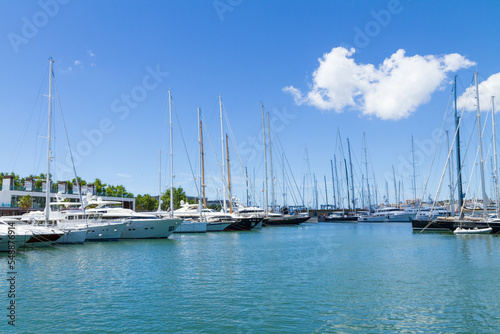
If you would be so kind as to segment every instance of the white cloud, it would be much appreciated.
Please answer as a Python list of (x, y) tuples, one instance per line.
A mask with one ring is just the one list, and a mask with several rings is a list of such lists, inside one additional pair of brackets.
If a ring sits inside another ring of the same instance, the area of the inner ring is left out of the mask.
[(129, 174), (118, 173), (116, 175), (119, 177), (126, 178), (130, 178), (133, 176)]
[(95, 54), (92, 50), (88, 49), (90, 50), (87, 50), (87, 52), (90, 57), (94, 57), (95, 55)]
[(77, 60), (75, 60), (74, 63), (75, 66), (77, 66), (81, 65), (81, 61)]
[[(495, 111), (498, 112), (500, 104), (498, 102), (498, 98), (500, 98), (500, 72), (492, 75), (487, 79), (479, 84), (479, 104), (481, 110), (491, 110), (491, 96), (496, 96), (495, 101)], [(476, 111), (476, 93), (475, 86), (474, 83), (471, 87), (467, 88), (465, 92), (457, 99), (457, 106), (460, 111), (464, 108), (468, 111)]]
[(333, 110), (340, 113), (347, 108), (360, 110), (364, 115), (373, 115), (378, 118), (395, 120), (407, 117), (419, 106), (429, 101), (432, 93), (441, 87), (446, 78), (447, 73), (471, 66), (475, 63), (458, 54), (449, 54), (442, 56), (429, 55), (425, 56), (416, 55), (408, 57), (402, 49), (393, 54), (377, 67), (372, 64), (357, 64), (352, 57), (356, 50), (336, 47), (319, 59), (319, 67), (313, 72), (313, 83), (310, 91), (303, 95), (300, 90), (292, 86), (285, 87), (283, 90), (292, 94), (296, 103), (300, 105), (304, 103), (311, 105), (323, 110)]

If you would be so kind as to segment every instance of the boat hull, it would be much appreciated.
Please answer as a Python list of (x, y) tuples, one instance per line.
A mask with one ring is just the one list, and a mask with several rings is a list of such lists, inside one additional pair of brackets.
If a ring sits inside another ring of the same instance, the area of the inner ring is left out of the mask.
[(491, 234), (493, 230), (491, 227), (483, 228), (476, 228), (478, 227), (472, 228), (464, 228), (458, 227), (453, 231), (455, 235), (460, 235), (479, 234)]
[(182, 224), (183, 220), (181, 219), (130, 219), (122, 232), (120, 238), (123, 239), (144, 239), (167, 238)]
[(455, 226), (454, 226), (456, 222), (454, 221), (442, 220), (434, 220), (430, 221), (426, 219), (412, 219), (411, 221), (413, 230), (418, 230), (441, 231), (450, 231), (454, 230)]
[(455, 228), (461, 227), (464, 229), (472, 229), (470, 230), (479, 229), (485, 229), (490, 228), (492, 229), (490, 233), (496, 234), (500, 234), (500, 222), (496, 221), (490, 221), (486, 222), (482, 221), (460, 221), (462, 222), (456, 221), (452, 229), (453, 231), (457, 229)]
[(65, 234), (54, 243), (59, 244), (83, 244), (85, 241), (87, 237), (88, 231), (87, 229), (64, 229)]
[(236, 220), (223, 230), (226, 231), (234, 231), (251, 230), (257, 226), (262, 220), (263, 219), (259, 217), (255, 218), (253, 217), (251, 218), (236, 218), (234, 219)]
[(385, 222), (411, 222), (411, 219), (415, 218), (416, 214), (402, 214), (398, 215), (389, 215), (385, 220)]
[(29, 237), (25, 244), (22, 246), (27, 247), (47, 247), (53, 244), (58, 240), (65, 234), (63, 233), (54, 232), (52, 233), (35, 233)]
[(264, 219), (262, 223), (264, 227), (265, 226), (281, 226), (294, 225), (298, 225), (303, 223), (310, 219), (310, 217), (285, 216), (281, 217), (273, 217)]
[(378, 216), (376, 217), (360, 217), (358, 218), (358, 222), (375, 223), (381, 223), (385, 221), (386, 217), (384, 216)]
[(346, 216), (342, 217), (332, 217), (330, 218), (326, 217), (324, 221), (324, 222), (333, 223), (352, 222), (356, 222), (358, 221), (358, 217), (356, 216)]
[(5, 234), (0, 235), (0, 252), (13, 252), (18, 248), (22, 246), (25, 243), (26, 239), (24, 235), (8, 235), (7, 233)]
[(225, 230), (231, 223), (232, 222), (207, 222), (206, 231), (209, 232), (220, 232)]
[(99, 223), (100, 222), (94, 223), (89, 223), (87, 236), (86, 241), (118, 241), (124, 229), (128, 222), (121, 221), (119, 222), (113, 222), (105, 223), (107, 222)]
[(205, 222), (195, 222), (183, 221), (178, 228), (174, 230), (174, 233), (203, 233), (207, 232), (207, 223)]

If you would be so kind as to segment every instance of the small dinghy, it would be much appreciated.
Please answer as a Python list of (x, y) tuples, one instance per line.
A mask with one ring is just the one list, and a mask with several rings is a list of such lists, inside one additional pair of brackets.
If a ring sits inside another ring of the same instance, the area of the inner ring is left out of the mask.
[(489, 234), (492, 232), (492, 228), (491, 227), (483, 228), (476, 228), (478, 227), (470, 228), (464, 228), (458, 227), (454, 230), (454, 234)]

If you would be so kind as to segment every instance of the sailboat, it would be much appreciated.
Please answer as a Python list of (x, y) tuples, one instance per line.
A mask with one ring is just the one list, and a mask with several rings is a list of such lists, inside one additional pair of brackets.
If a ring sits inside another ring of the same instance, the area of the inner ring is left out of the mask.
[(16, 228), (23, 230), (24, 234), (27, 235), (26, 230), (31, 232), (32, 235), (26, 240), (25, 246), (47, 246), (52, 244), (57, 241), (64, 243), (84, 243), (87, 233), (87, 229), (63, 229), (58, 226), (51, 217), (50, 196), (51, 187), (50, 172), (51, 147), (52, 103), (53, 59), (49, 57), (49, 83), (48, 106), (48, 125), (47, 148), (47, 164), (45, 208), (44, 212), (29, 212), (21, 216), (12, 217), (17, 220), (16, 224)]
[(268, 189), (267, 176), (267, 155), (266, 146), (265, 127), (263, 106), (261, 102), (263, 129), (264, 155), (265, 181), (265, 210), (255, 207), (244, 206), (239, 202), (236, 203), (236, 210), (240, 215), (252, 217), (259, 217), (263, 218), (262, 225), (267, 226), (294, 225), (300, 225), (311, 218), (307, 215), (302, 216), (285, 214), (279, 212), (274, 212), (275, 206), (275, 198), (273, 169), (272, 158), (271, 131), (271, 125), (268, 112), (267, 114), (269, 149), (269, 156), (271, 176), (271, 212), (268, 211), (267, 198)]
[(174, 226), (172, 232), (183, 233), (206, 232), (206, 223), (200, 222), (190, 221), (181, 219), (175, 217), (174, 204), (173, 177), (173, 140), (172, 117), (172, 99), (171, 92), (169, 89), (169, 115), (170, 149), (170, 212), (166, 215), (161, 213), (160, 209), (161, 207), (161, 197), (159, 200), (159, 210), (156, 214), (166, 221), (168, 217), (170, 222)]
[[(16, 229), (17, 220), (13, 219), (9, 220), (2, 217), (0, 219), (0, 252), (14, 252), (16, 249), (25, 244), (28, 239), (27, 231), (21, 234), (19, 230)], [(9, 231), (16, 231), (14, 233)]]
[[(487, 213), (487, 200), (485, 188), (484, 171), (484, 167), (482, 143), (482, 132), (480, 114), (478, 83), (478, 74), (476, 71), (474, 74), (476, 90), (476, 99), (477, 119), (479, 138), (480, 164), (481, 185), (483, 202), (483, 217), (478, 221), (471, 219), (466, 220), (462, 218), (458, 223), (458, 227), (454, 230), (454, 234), (458, 235), (463, 234), (488, 234), (493, 232), (493, 228), (489, 224), (490, 218)], [(496, 142), (494, 141), (494, 154), (496, 155)], [(493, 117), (493, 132), (494, 130), (494, 114)], [(496, 162), (496, 156), (495, 157)]]
[(225, 228), (224, 231), (232, 231), (253, 230), (251, 229), (262, 227), (262, 217), (250, 217), (241, 215), (237, 212), (232, 212), (232, 208), (231, 204), (228, 211), (226, 198), (227, 194), (226, 183), (224, 156), (228, 154), (228, 148), (226, 145), (226, 151), (224, 144), (223, 116), (222, 105), (222, 99), (220, 95), (219, 97), (220, 123), (221, 132), (222, 164), (223, 199), (223, 205), (220, 213), (231, 217), (231, 221), (230, 225)]
[[(88, 222), (89, 216), (86, 215), (84, 206), (79, 203), (75, 203), (63, 202), (60, 196), (56, 195), (57, 202), (50, 202), (50, 194), (51, 186), (50, 173), (51, 147), (52, 100), (52, 96), (53, 60), (50, 58), (49, 81), (49, 99), (47, 151), (46, 203), (44, 211), (32, 211), (17, 217), (20, 223), (33, 230), (34, 235), (39, 235), (40, 229), (44, 228), (50, 232), (46, 232), (60, 235), (57, 237), (48, 235), (38, 238), (40, 244), (45, 245), (53, 243), (72, 244), (80, 244), (87, 240), (118, 240), (126, 222), (121, 221), (105, 222), (98, 221)], [(37, 245), (37, 238), (31, 238), (26, 243), (26, 245), (30, 244)], [(63, 206), (63, 210), (56, 210)], [(75, 174), (75, 176), (78, 183), (78, 179)], [(78, 207), (70, 207), (75, 205)], [(54, 211), (51, 207), (55, 207)]]

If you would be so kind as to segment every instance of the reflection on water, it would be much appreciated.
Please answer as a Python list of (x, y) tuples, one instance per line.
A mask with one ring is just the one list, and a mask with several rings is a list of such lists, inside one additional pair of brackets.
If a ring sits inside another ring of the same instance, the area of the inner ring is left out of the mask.
[[(98, 243), (25, 251), (18, 254), (17, 310), (18, 320), (17, 332), (38, 333), (43, 328), (42, 332), (70, 332), (78, 330), (89, 332), (218, 332), (343, 333), (448, 332), (471, 332), (494, 333), (500, 326), (498, 312), (500, 301), (495, 291), (500, 281), (500, 237), (489, 235), (473, 235), (457, 236), (447, 233), (412, 233), (410, 224), (320, 224), (295, 227), (269, 227), (258, 231), (177, 235), (171, 240), (145, 240)], [(6, 272), (6, 257), (2, 255), (0, 267)], [(6, 291), (7, 287), (4, 281), (1, 288)], [(0, 329), (7, 328), (4, 320)], [(3, 305), (8, 302), (4, 293)]]

